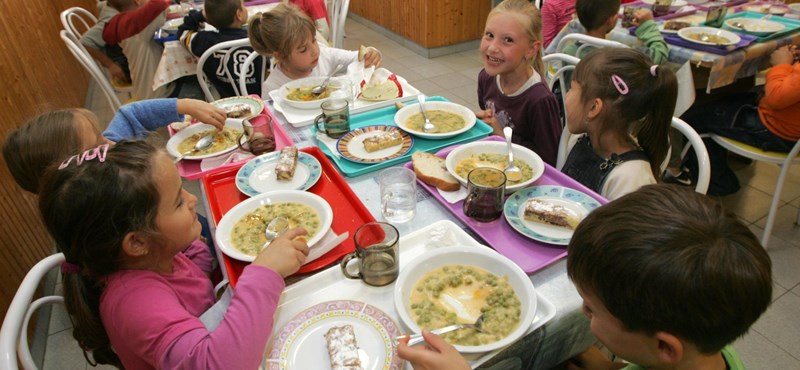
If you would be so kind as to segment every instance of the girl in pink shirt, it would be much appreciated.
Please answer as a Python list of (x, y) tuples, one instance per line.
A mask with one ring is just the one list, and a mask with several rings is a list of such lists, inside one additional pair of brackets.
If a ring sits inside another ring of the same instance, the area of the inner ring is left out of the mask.
[(180, 176), (167, 153), (144, 140), (130, 141), (123, 140), (112, 147), (106, 144), (66, 159), (58, 167), (47, 171), (40, 193), (39, 206), (46, 226), (67, 261), (63, 264), (65, 304), (74, 324), (73, 334), (85, 352), (91, 352), (94, 361), (128, 369), (254, 369), (260, 364), (273, 322), (273, 318), (284, 284), (283, 277), (296, 272), (305, 260), (308, 250), (307, 243), (293, 239), (307, 232), (294, 228), (278, 238), (243, 271), (233, 297), (225, 304), (216, 304), (211, 282), (193, 259), (210, 252), (197, 240), (201, 228), (194, 209), (197, 198), (183, 189)]
[(547, 0), (542, 4), (541, 8), (543, 43), (543, 48), (547, 48), (555, 37), (573, 17), (575, 10), (575, 6), (576, 0)]

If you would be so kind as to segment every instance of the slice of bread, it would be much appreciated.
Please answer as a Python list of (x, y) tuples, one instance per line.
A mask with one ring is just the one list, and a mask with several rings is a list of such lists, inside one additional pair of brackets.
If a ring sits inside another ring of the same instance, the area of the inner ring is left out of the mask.
[(445, 191), (457, 191), (460, 187), (458, 180), (449, 173), (446, 168), (444, 159), (432, 154), (420, 151), (416, 151), (412, 156), (412, 161), (415, 173), (418, 178), (427, 184)]

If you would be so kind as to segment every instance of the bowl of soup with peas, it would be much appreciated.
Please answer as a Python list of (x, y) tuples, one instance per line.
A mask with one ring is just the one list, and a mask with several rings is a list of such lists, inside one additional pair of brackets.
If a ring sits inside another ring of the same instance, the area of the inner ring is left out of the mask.
[[(465, 187), (467, 183), (467, 177), (470, 171), (479, 167), (491, 167), (503, 170), (508, 164), (508, 150), (506, 142), (494, 141), (477, 141), (462, 145), (450, 152), (445, 159), (446, 169)], [(528, 186), (539, 178), (544, 173), (544, 165), (542, 159), (532, 150), (516, 144), (512, 144), (514, 164), (522, 170), (522, 177), (516, 181), (507, 180), (505, 191), (509, 194)]]
[(332, 224), (333, 214), (330, 205), (322, 198), (315, 194), (303, 191), (291, 190), (284, 190), (263, 193), (242, 202), (235, 206), (224, 215), (220, 221), (215, 234), (215, 239), (220, 250), (231, 258), (243, 261), (253, 261), (266, 242), (265, 230), (270, 221), (276, 217), (281, 216), (289, 220), (290, 228), (301, 227), (307, 230), (308, 234), (304, 236), (309, 246), (314, 246), (327, 232)]
[(418, 104), (409, 104), (398, 110), (395, 116), (395, 124), (402, 129), (416, 136), (429, 139), (443, 139), (453, 137), (469, 130), (476, 124), (476, 116), (469, 108), (455, 103), (442, 101), (430, 101), (425, 103), (425, 108), (429, 118), (434, 126), (434, 129), (428, 132), (423, 131), (424, 118), (421, 112)]
[(278, 95), (282, 100), (282, 102), (290, 106), (301, 109), (315, 109), (319, 110), (322, 103), (328, 99), (337, 97), (342, 98), (346, 98), (354, 93), (348, 90), (353, 87), (346, 77), (333, 77), (324, 91), (318, 95), (311, 93), (313, 89), (321, 84), (326, 80), (327, 76), (313, 76), (295, 80), (288, 82), (278, 89)]
[(525, 273), (513, 262), (491, 249), (461, 246), (442, 247), (442, 248), (415, 258), (402, 268), (395, 286), (395, 306), (404, 325), (413, 332), (419, 332), (422, 328), (431, 330), (459, 323), (474, 323), (479, 316), (483, 315), (482, 332), (471, 329), (460, 329), (443, 335), (444, 339), (455, 346), (461, 353), (477, 353), (491, 351), (505, 346), (519, 339), (529, 327), (536, 313), (536, 297), (533, 284)]

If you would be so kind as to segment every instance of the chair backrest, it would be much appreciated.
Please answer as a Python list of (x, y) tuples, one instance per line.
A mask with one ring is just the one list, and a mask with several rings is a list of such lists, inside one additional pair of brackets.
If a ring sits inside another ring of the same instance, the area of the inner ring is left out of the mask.
[[(710, 159), (705, 145), (702, 138), (689, 124), (677, 117), (672, 118), (671, 127), (680, 132), (687, 140), (681, 152), (681, 159), (683, 159), (690, 148), (694, 150), (698, 163), (698, 178), (695, 187), (695, 191), (702, 194), (706, 194), (710, 183)], [(676, 148), (673, 145), (673, 150)]]
[(345, 23), (349, 9), (349, 4), (350, 0), (331, 0), (331, 7), (329, 11), (331, 23), (331, 35), (330, 39), (333, 47), (338, 48), (343, 48), (345, 28)]
[(557, 157), (557, 169), (561, 168), (566, 158), (566, 153), (562, 153), (562, 149), (565, 150), (569, 137), (569, 133), (566, 127), (566, 95), (571, 84), (572, 72), (580, 60), (576, 57), (561, 53), (547, 54), (542, 58), (545, 65), (545, 73), (549, 88), (558, 97), (561, 111), (560, 113), (563, 129)]
[[(274, 66), (273, 59), (270, 57), (270, 64), (268, 67), (266, 59), (263, 57), (259, 58), (260, 54), (256, 51), (252, 51), (243, 61), (240, 67), (241, 71), (249, 71), (256, 60), (258, 58), (261, 64), (261, 70), (263, 72), (258, 75), (259, 86), (262, 86), (266, 76), (266, 71), (271, 71)], [(247, 95), (257, 93), (256, 91), (248, 91), (247, 86), (247, 73), (239, 74), (239, 90), (242, 95)], [(261, 91), (261, 94), (264, 95), (269, 92)]]
[(557, 44), (556, 52), (561, 53), (566, 45), (567, 45), (571, 42), (580, 42), (582, 45), (577, 49), (576, 55), (580, 56), (583, 50), (588, 47), (618, 47), (629, 48), (629, 46), (616, 41), (598, 38), (579, 33), (570, 33), (572, 34), (565, 35)]
[(94, 79), (103, 91), (112, 109), (112, 112), (116, 112), (120, 108), (121, 104), (117, 95), (107, 76), (94, 61), (86, 50), (76, 37), (67, 31), (62, 29), (60, 36), (65, 43), (69, 50)]
[(58, 266), (65, 260), (62, 253), (58, 253), (45, 258), (32, 267), (25, 277), (11, 302), (0, 330), (0, 369), (18, 369), (18, 360), (23, 369), (37, 369), (28, 347), (27, 328), (31, 317), (42, 305), (57, 303), (63, 304), (63, 297), (54, 295), (38, 298), (34, 302), (33, 298), (42, 280), (49, 271)]
[(255, 73), (263, 73), (263, 69), (259, 68), (254, 68), (243, 69), (243, 63), (246, 59), (253, 51), (249, 38), (243, 38), (219, 43), (206, 50), (198, 60), (197, 71), (197, 77), (207, 101), (214, 101), (216, 98), (209, 88), (209, 83), (211, 82), (204, 69), (206, 62), (213, 58), (218, 62), (218, 68), (215, 72), (224, 74), (228, 81), (226, 82), (219, 80), (215, 83), (216, 90), (225, 89), (229, 86), (230, 90), (226, 93), (219, 91), (220, 97), (237, 96), (246, 94), (246, 88), (245, 91), (240, 90), (239, 82), (242, 75), (246, 76)]
[(80, 7), (71, 7), (61, 12), (60, 18), (65, 30), (73, 35), (78, 39), (89, 29), (97, 23), (97, 19), (92, 13), (85, 9)]

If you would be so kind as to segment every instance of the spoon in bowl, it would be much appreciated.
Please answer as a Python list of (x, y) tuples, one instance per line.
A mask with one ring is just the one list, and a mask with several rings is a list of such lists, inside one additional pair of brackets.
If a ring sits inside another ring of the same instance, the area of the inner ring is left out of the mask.
[[(456, 324), (448, 326), (433, 330), (431, 330), (431, 333), (438, 335), (457, 330), (466, 328), (470, 328), (480, 332), (484, 332), (482, 325), (484, 320), (484, 316), (482, 313), (473, 324)], [(422, 334), (409, 335), (408, 346), (412, 346), (424, 341)], [(406, 336), (405, 335), (394, 338), (399, 341)]]
[(331, 78), (343, 68), (344, 66), (343, 64), (339, 64), (329, 75), (321, 84), (315, 87), (311, 90), (311, 93), (316, 96), (320, 95), (324, 92), (325, 92)]
[(511, 138), (512, 138), (512, 131), (511, 127), (506, 126), (503, 131), (506, 141), (508, 148), (508, 164), (504, 170), (506, 177), (509, 181), (519, 181), (522, 177), (522, 173), (521, 169), (513, 164), (513, 154)]
[(194, 148), (182, 154), (173, 160), (173, 163), (176, 163), (183, 159), (185, 156), (193, 154), (208, 148), (213, 144), (214, 134), (208, 134), (197, 141)]
[(289, 221), (286, 217), (278, 216), (270, 221), (265, 230), (265, 234), (267, 241), (261, 249), (262, 250), (266, 248), (272, 241), (279, 236), (289, 228)]
[(424, 94), (420, 94), (416, 97), (418, 98), (419, 105), (425, 121), (423, 127), (423, 132), (429, 132), (435, 129), (435, 127), (430, 120), (427, 114), (424, 104), (425, 104), (425, 100), (426, 98)]

